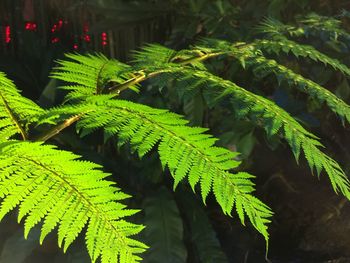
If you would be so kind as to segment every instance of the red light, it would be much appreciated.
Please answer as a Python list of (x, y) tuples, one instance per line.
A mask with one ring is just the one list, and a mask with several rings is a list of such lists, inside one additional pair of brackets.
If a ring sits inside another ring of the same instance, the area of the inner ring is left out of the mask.
[(54, 33), (56, 31), (57, 27), (57, 26), (55, 23), (51, 29), (51, 32)]
[(74, 44), (73, 47), (74, 50), (77, 50), (78, 49), (78, 45), (76, 44)]
[(89, 30), (89, 26), (86, 22), (86, 24), (84, 24), (83, 29), (83, 34), (82, 38), (84, 41), (89, 43), (90, 41), (91, 43), (91, 38), (89, 34), (88, 35)]
[(91, 37), (89, 35), (85, 35), (83, 38), (85, 42), (90, 42), (91, 41)]
[(26, 30), (31, 31), (36, 31), (37, 27), (37, 24), (33, 22), (26, 22), (25, 27)]
[(106, 32), (102, 32), (101, 34), (102, 46), (106, 46), (107, 44), (107, 33)]
[(85, 33), (89, 32), (89, 25), (87, 24), (85, 24), (83, 28), (83, 32)]
[(63, 24), (63, 20), (61, 19), (59, 20), (58, 21), (58, 22), (54, 24), (53, 25), (51, 29), (52, 34), (53, 33), (60, 30), (62, 28)]
[(11, 41), (11, 30), (10, 26), (6, 25), (8, 26), (5, 26), (5, 41), (6, 43), (10, 43)]
[(51, 39), (51, 43), (58, 43), (60, 41), (58, 37), (55, 37)]

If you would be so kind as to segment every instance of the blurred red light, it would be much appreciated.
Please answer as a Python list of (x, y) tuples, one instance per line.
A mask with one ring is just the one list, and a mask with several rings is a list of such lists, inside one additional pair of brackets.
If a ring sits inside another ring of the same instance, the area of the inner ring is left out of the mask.
[(6, 25), (8, 26), (5, 26), (5, 41), (6, 43), (10, 43), (11, 41), (11, 30), (10, 26)]

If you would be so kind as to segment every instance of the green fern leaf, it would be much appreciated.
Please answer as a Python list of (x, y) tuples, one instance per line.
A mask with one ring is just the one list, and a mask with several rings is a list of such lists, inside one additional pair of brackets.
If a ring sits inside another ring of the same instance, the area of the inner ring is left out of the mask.
[[(237, 47), (225, 41), (209, 39), (202, 42), (212, 48), (214, 53), (219, 49), (225, 51), (227, 55), (235, 57), (239, 60), (245, 59), (246, 68), (252, 68), (255, 75), (259, 78), (263, 78), (270, 74), (275, 74), (279, 84), (281, 85), (282, 81), (286, 81), (290, 85), (294, 85), (301, 91), (308, 94), (314, 98), (321, 102), (326, 102), (328, 106), (331, 110), (342, 118), (350, 122), (350, 106), (330, 91), (311, 80), (307, 79), (284, 66), (279, 64), (274, 60), (265, 58), (261, 53), (260, 50), (255, 49), (254, 45), (247, 44), (244, 48)], [(319, 55), (314, 49), (311, 53), (315, 55), (315, 59), (323, 62), (328, 61), (327, 63), (331, 65), (335, 65), (334, 67), (346, 74), (350, 73), (350, 69), (334, 60), (331, 59), (324, 55)], [(298, 46), (298, 48), (303, 49), (303, 52), (307, 53), (307, 51), (312, 49)], [(288, 52), (293, 48), (287, 45), (283, 52)]]
[(149, 44), (145, 46), (144, 46), (141, 51), (134, 52), (134, 62), (136, 62), (136, 69), (141, 69), (147, 68), (147, 70), (151, 69), (154, 67), (160, 67), (158, 66), (169, 64), (174, 59), (177, 52), (173, 50), (157, 44)]
[(87, 248), (93, 263), (101, 256), (102, 262), (139, 262), (140, 257), (136, 255), (142, 252), (147, 248), (144, 244), (130, 238), (142, 230), (143, 226), (129, 223), (122, 218), (135, 214), (138, 210), (131, 210), (119, 202), (128, 197), (117, 188), (112, 187), (113, 183), (103, 179), (108, 175), (99, 170), (99, 166), (89, 162), (75, 160), (80, 157), (66, 151), (60, 151), (51, 146), (34, 143), (13, 141), (0, 144), (0, 196), (3, 200), (0, 209), (0, 220), (13, 209), (18, 206), (19, 210), (18, 220), (25, 218), (25, 237), (27, 237), (30, 230), (41, 221), (43, 222), (40, 243), (56, 227), (58, 227), (58, 242), (65, 252), (87, 224), (86, 242)]
[[(109, 100), (108, 96), (99, 95), (86, 100), (86, 105), (69, 106), (49, 111), (48, 115), (65, 117), (70, 114), (85, 113), (76, 125), (79, 131), (88, 128), (88, 132), (101, 128), (107, 129), (109, 134), (118, 134), (119, 144), (130, 143), (133, 151), (138, 152), (140, 157), (157, 145), (160, 158), (163, 168), (168, 167), (175, 181), (174, 187), (187, 176), (192, 189), (195, 189), (196, 184), (200, 186), (203, 202), (205, 202), (207, 195), (212, 191), (225, 214), (231, 215), (234, 206), (235, 200), (240, 199), (245, 206), (245, 212), (255, 228), (268, 239), (267, 224), (272, 213), (268, 207), (254, 201), (251, 194), (254, 190), (251, 180), (252, 176), (246, 173), (230, 174), (229, 170), (237, 167), (241, 163), (233, 159), (237, 154), (225, 149), (214, 146), (216, 139), (209, 135), (204, 133), (205, 129), (201, 128), (194, 128), (186, 126), (188, 122), (177, 115), (166, 110), (156, 109), (126, 101), (118, 100)], [(152, 132), (153, 140), (146, 140)]]
[[(154, 147), (158, 147), (158, 151), (163, 168), (168, 167), (174, 179), (174, 188), (187, 177), (192, 190), (199, 186), (204, 203), (210, 191), (214, 193), (216, 199), (226, 214), (231, 214), (235, 209), (243, 224), (246, 216), (256, 229), (268, 238), (266, 225), (271, 215), (270, 209), (250, 194), (255, 190), (250, 175), (245, 173), (232, 174), (228, 171), (238, 166), (239, 162), (233, 160), (236, 154), (214, 146), (216, 139), (205, 133), (203, 129), (187, 127), (187, 122), (174, 113), (120, 100), (110, 100), (112, 95), (100, 95), (84, 99), (84, 104), (74, 105), (52, 110), (45, 116), (51, 118), (57, 115), (59, 119), (82, 113), (82, 117), (76, 126), (83, 136), (103, 127), (107, 139), (113, 135), (118, 135), (118, 147), (129, 142), (133, 152), (137, 152), (141, 158)], [(212, 40), (203, 42), (204, 46), (196, 47), (192, 50), (186, 50), (179, 52), (157, 45), (150, 45), (136, 54), (135, 67), (137, 71), (131, 79), (118, 82), (123, 89), (152, 77), (158, 77), (164, 83), (175, 78), (177, 83), (186, 83), (185, 90), (193, 93), (199, 88), (204, 88), (214, 105), (224, 98), (229, 96), (239, 117), (247, 117), (263, 126), (270, 135), (280, 134), (287, 140), (297, 161), (303, 151), (310, 168), (319, 174), (324, 170), (328, 175), (334, 190), (350, 199), (350, 183), (339, 164), (320, 150), (322, 146), (317, 137), (303, 128), (294, 118), (271, 101), (248, 91), (231, 82), (209, 73), (201, 63), (203, 59), (220, 55), (234, 56), (248, 66), (253, 67), (255, 73), (264, 76), (271, 73), (280, 74), (282, 79), (287, 80), (309, 94), (322, 101), (326, 101), (329, 107), (340, 116), (349, 119), (349, 106), (329, 91), (315, 83), (302, 77), (274, 61), (266, 59), (253, 44), (239, 43), (232, 45), (228, 42)], [(288, 46), (280, 48), (285, 52), (292, 50), (300, 55), (309, 55), (312, 59), (324, 62), (346, 73), (348, 69), (331, 59), (303, 46), (297, 50)], [(188, 54), (196, 54), (191, 59)]]
[(40, 107), (30, 100), (22, 97), (16, 87), (12, 81), (8, 79), (4, 73), (0, 72), (0, 142), (6, 141), (8, 139), (13, 137), (17, 134), (21, 135), (23, 139), (27, 139), (27, 135), (26, 126), (35, 121), (36, 120), (36, 116), (43, 113), (43, 111)]
[(255, 27), (255, 31), (258, 33), (263, 33), (268, 35), (269, 36), (273, 36), (274, 38), (279, 37), (286, 35), (294, 37), (303, 35), (305, 32), (303, 28), (301, 27), (299, 28), (291, 25), (285, 24), (280, 21), (270, 17), (268, 17), (263, 20), (259, 25)]
[[(197, 70), (187, 67), (182, 67), (181, 70), (175, 68), (172, 73), (181, 81), (182, 76), (188, 80), (188, 75), (193, 79), (193, 83), (196, 83), (198, 79), (206, 79), (206, 91), (210, 94), (208, 97), (214, 98), (215, 104), (220, 100), (226, 97), (230, 97), (234, 107), (240, 117), (249, 117), (254, 121), (261, 124), (269, 134), (274, 134), (278, 133), (282, 135), (290, 146), (297, 162), (302, 149), (311, 169), (316, 168), (318, 174), (323, 170), (327, 173), (329, 177), (335, 192), (340, 192), (350, 200), (350, 183), (345, 174), (337, 162), (322, 152), (319, 148), (324, 146), (319, 141), (318, 137), (307, 131), (288, 113), (273, 102), (265, 98), (250, 92), (240, 87), (231, 81), (225, 80), (206, 71)], [(342, 104), (340, 103), (335, 106), (342, 108)], [(193, 175), (194, 179), (197, 176)], [(189, 178), (191, 180), (191, 174)]]
[[(314, 98), (321, 102), (326, 102), (329, 108), (343, 119), (346, 119), (350, 124), (350, 106), (341, 99), (331, 92), (325, 88), (316, 83), (311, 80), (307, 79), (284, 66), (277, 63), (275, 60), (267, 59), (265, 57), (258, 55), (253, 55), (248, 59), (246, 59), (248, 67), (252, 67), (255, 75), (260, 77), (265, 75), (268, 73), (275, 74), (280, 84), (282, 79), (283, 80), (287, 81), (290, 85), (294, 85), (301, 91), (308, 94)], [(263, 75), (260, 74), (264, 71)]]
[[(62, 88), (71, 91), (66, 98), (66, 100), (80, 100), (92, 95), (104, 93), (106, 86), (121, 82), (130, 77), (128, 73), (129, 66), (118, 61), (107, 59), (103, 54), (93, 55), (66, 54), (66, 60), (59, 60), (57, 66), (51, 75), (52, 78), (58, 79), (75, 85), (62, 86)], [(137, 90), (136, 86), (131, 86), (132, 89)]]
[(285, 38), (280, 38), (276, 40), (268, 40), (264, 39), (255, 41), (254, 46), (259, 49), (261, 49), (269, 53), (273, 53), (278, 54), (281, 52), (288, 54), (292, 54), (298, 58), (299, 56), (303, 57), (307, 57), (317, 62), (320, 62), (326, 65), (328, 65), (348, 76), (350, 76), (350, 69), (346, 65), (342, 64), (339, 60), (331, 58), (328, 56), (320, 52), (313, 47), (308, 45), (303, 45), (287, 39)]
[(297, 18), (298, 26), (291, 25), (283, 23), (275, 19), (271, 18), (267, 18), (262, 21), (259, 26), (256, 27), (255, 31), (258, 33), (265, 33), (268, 37), (279, 38), (283, 38), (286, 36), (294, 37), (298, 37), (323, 36), (323, 39), (327, 35), (329, 39), (338, 41), (339, 36), (347, 40), (350, 39), (350, 34), (341, 28), (341, 21), (333, 17), (321, 16), (317, 14), (313, 13), (305, 16), (300, 16)]
[[(310, 35), (318, 36), (326, 33), (331, 39), (338, 40), (338, 38), (342, 37), (348, 40), (350, 36), (348, 32), (341, 28), (342, 22), (334, 17), (328, 16), (322, 16), (315, 13), (312, 13), (305, 16), (298, 16), (297, 21), (305, 30), (305, 32), (310, 32)], [(304, 35), (307, 36), (307, 34)]]
[[(197, 83), (204, 80), (206, 92), (210, 94), (211, 99), (214, 105), (221, 99), (229, 96), (234, 104), (239, 116), (244, 117), (249, 116), (252, 120), (260, 122), (269, 134), (275, 134), (279, 132), (286, 140), (290, 146), (297, 161), (298, 161), (301, 151), (303, 151), (311, 169), (316, 168), (317, 173), (320, 174), (322, 170), (328, 174), (335, 192), (339, 191), (345, 196), (350, 199), (350, 183), (345, 174), (337, 162), (322, 152), (319, 148), (323, 147), (316, 136), (306, 130), (291, 116), (288, 113), (271, 101), (260, 96), (254, 94), (240, 87), (231, 81), (225, 80), (208, 72), (207, 70), (201, 70), (190, 65), (186, 66), (175, 64), (171, 62), (167, 64), (164, 60), (155, 62), (153, 70), (161, 72), (161, 68), (167, 68), (165, 75), (175, 79), (180, 82), (186, 81), (187, 85), (186, 89), (192, 90), (198, 88)], [(229, 42), (210, 39), (201, 42), (205, 47), (196, 47), (197, 50), (202, 50), (208, 54), (223, 54), (236, 57), (244, 60), (252, 66), (257, 65), (258, 70), (269, 73), (269, 67), (275, 71), (282, 72), (284, 77), (298, 84), (299, 88), (322, 101), (325, 100), (332, 110), (342, 117), (349, 119), (350, 110), (348, 105), (329, 91), (310, 80), (305, 79), (299, 75), (273, 61), (265, 59), (252, 45), (248, 45), (244, 43), (238, 43), (232, 46)], [(202, 178), (197, 168), (188, 173), (189, 181), (192, 188), (196, 185), (199, 179), (202, 189), (202, 196), (204, 200), (211, 186), (219, 183), (219, 180), (213, 182), (210, 178)], [(159, 148), (161, 151), (160, 157), (164, 166), (168, 164), (168, 160), (161, 158), (171, 156), (172, 152), (161, 143)], [(215, 172), (215, 168), (205, 163), (200, 163), (199, 166), (206, 170), (210, 170), (210, 173)], [(172, 172), (176, 169), (178, 156), (175, 153), (175, 157), (169, 167)], [(177, 145), (173, 138), (165, 138), (166, 144), (173, 145)], [(216, 197), (222, 207), (227, 207), (224, 202), (220, 202), (220, 194)], [(138, 58), (138, 63), (142, 63), (142, 59)], [(224, 189), (220, 187), (221, 193)], [(178, 151), (182, 150), (179, 146)]]

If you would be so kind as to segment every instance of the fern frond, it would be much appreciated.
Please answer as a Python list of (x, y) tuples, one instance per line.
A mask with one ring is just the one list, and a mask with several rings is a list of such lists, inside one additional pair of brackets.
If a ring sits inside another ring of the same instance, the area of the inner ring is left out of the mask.
[[(255, 228), (267, 238), (266, 224), (271, 214), (270, 209), (251, 195), (254, 186), (250, 180), (251, 175), (244, 173), (231, 174), (227, 171), (238, 166), (239, 162), (232, 160), (236, 154), (214, 146), (215, 139), (204, 133), (203, 128), (193, 128), (186, 126), (187, 122), (177, 115), (164, 110), (153, 109), (149, 107), (121, 100), (110, 100), (112, 95), (100, 95), (84, 99), (85, 103), (51, 110), (46, 117), (64, 116), (69, 117), (82, 114), (77, 126), (83, 135), (104, 127), (106, 139), (117, 134), (119, 147), (128, 141), (141, 158), (154, 147), (157, 146), (163, 168), (168, 167), (174, 179), (174, 189), (186, 176), (193, 190), (199, 184), (204, 203), (210, 191), (214, 192), (215, 197), (225, 213), (230, 214), (234, 208), (243, 224), (246, 215)], [(150, 45), (136, 54), (133, 78), (119, 82), (117, 89), (122, 90), (147, 79), (159, 77), (163, 82), (173, 79), (186, 84), (184, 89), (192, 91), (202, 87), (211, 98), (216, 98), (215, 104), (222, 98), (230, 97), (239, 116), (248, 117), (264, 127), (270, 135), (281, 134), (290, 146), (297, 162), (302, 151), (312, 171), (315, 169), (318, 175), (323, 171), (327, 173), (335, 192), (340, 192), (350, 200), (350, 183), (339, 164), (320, 150), (323, 146), (317, 137), (306, 130), (288, 113), (271, 101), (248, 91), (231, 82), (209, 73), (201, 62), (208, 58), (223, 55), (236, 57), (243, 63), (255, 68), (255, 73), (263, 72), (264, 74), (277, 73), (304, 91), (321, 101), (326, 101), (332, 110), (349, 121), (349, 106), (329, 91), (315, 83), (300, 76), (274, 61), (266, 59), (253, 44), (237, 43), (233, 45), (225, 41), (203, 41), (203, 45), (179, 52), (157, 45)], [(336, 63), (324, 56), (317, 56), (320, 61), (327, 61), (330, 65)], [(337, 65), (338, 69), (348, 72), (341, 66)], [(310, 51), (303, 47), (302, 52)]]
[[(177, 52), (176, 51), (163, 46), (158, 44), (149, 44), (145, 46), (139, 51), (135, 51), (134, 54), (134, 61), (136, 65), (136, 68), (141, 69), (147, 68), (147, 69), (155, 67), (162, 65), (166, 65), (172, 62), (173, 59)], [(142, 63), (138, 64), (139, 61), (142, 61)], [(137, 66), (140, 65), (140, 67)]]
[(255, 28), (255, 32), (258, 33), (263, 33), (269, 35), (269, 36), (278, 37), (286, 35), (291, 36), (300, 36), (304, 34), (304, 29), (302, 28), (298, 28), (294, 26), (282, 23), (282, 22), (271, 17), (267, 17), (257, 26)]
[(288, 54), (292, 54), (297, 57), (306, 57), (316, 62), (320, 62), (324, 64), (324, 65), (328, 65), (348, 76), (350, 76), (350, 69), (346, 65), (342, 64), (339, 60), (331, 58), (323, 53), (320, 52), (313, 47), (308, 45), (303, 45), (285, 38), (281, 38), (277, 40), (268, 40), (264, 39), (255, 41), (254, 44), (255, 47), (269, 53), (273, 53), (278, 55), (281, 52)]
[[(105, 88), (108, 84), (116, 82), (116, 83), (121, 82), (130, 77), (131, 76), (127, 73), (129, 66), (118, 61), (108, 59), (102, 54), (93, 55), (65, 54), (67, 60), (59, 60), (58, 65), (54, 70), (50, 77), (61, 80), (74, 85), (63, 86), (62, 88), (70, 91), (66, 98), (67, 100), (82, 99), (92, 95), (103, 93)], [(137, 87), (129, 87), (135, 89)]]
[(320, 15), (314, 13), (306, 16), (297, 18), (298, 25), (296, 26), (283, 23), (275, 19), (271, 18), (266, 18), (256, 27), (255, 31), (258, 33), (262, 33), (267, 35), (271, 37), (278, 38), (286, 36), (295, 37), (303, 37), (318, 36), (322, 35), (323, 36), (327, 35), (329, 39), (338, 40), (339, 37), (341, 37), (348, 41), (350, 38), (350, 34), (341, 28), (341, 21), (333, 17), (320, 16)]
[(254, 74), (258, 77), (263, 77), (269, 74), (275, 74), (279, 84), (283, 81), (286, 81), (289, 85), (293, 85), (303, 92), (308, 94), (312, 97), (316, 99), (320, 102), (325, 102), (331, 110), (343, 119), (347, 120), (350, 124), (350, 106), (330, 91), (311, 80), (305, 78), (299, 74), (294, 72), (288, 68), (278, 63), (274, 60), (265, 58), (265, 57), (257, 54), (251, 53), (248, 58), (245, 59), (247, 66), (253, 68)]
[(43, 111), (39, 106), (30, 100), (26, 98), (21, 96), (15, 85), (12, 81), (8, 79), (4, 73), (0, 72), (0, 142), (5, 141), (10, 138), (11, 138), (17, 134), (20, 134), (24, 140), (27, 139), (26, 125), (28, 125), (35, 120), (35, 116), (40, 115)]
[(158, 44), (150, 44), (145, 46), (139, 51), (134, 53), (134, 68), (143, 69), (147, 69), (147, 71), (158, 70), (162, 67), (165, 72), (169, 68), (177, 67), (185, 64), (189, 64), (200, 69), (204, 70), (205, 68), (203, 64), (200, 61), (207, 58), (206, 53), (199, 50), (184, 50), (176, 51)]
[(308, 32), (314, 35), (322, 33), (323, 34), (327, 33), (330, 37), (336, 40), (339, 38), (337, 37), (343, 37), (349, 41), (350, 37), (349, 33), (342, 29), (342, 22), (338, 19), (334, 17), (328, 16), (322, 16), (318, 14), (314, 13), (312, 13), (305, 16), (300, 16), (297, 18), (297, 22), (303, 27), (305, 28), (306, 37)]
[[(318, 175), (324, 170), (328, 175), (333, 188), (336, 193), (340, 192), (350, 200), (350, 183), (346, 175), (337, 162), (328, 156), (319, 149), (323, 146), (315, 135), (307, 131), (288, 113), (273, 102), (265, 98), (250, 92), (240, 87), (231, 81), (225, 80), (206, 71), (202, 71), (187, 67), (183, 67), (178, 70), (175, 67), (172, 73), (180, 81), (184, 80), (189, 85), (188, 89), (197, 88), (197, 82), (205, 80), (206, 90), (211, 98), (216, 97), (216, 101), (225, 97), (230, 96), (239, 117), (250, 117), (251, 120), (256, 121), (261, 124), (270, 135), (280, 132), (289, 144), (296, 159), (298, 161), (302, 149), (312, 171), (316, 169)], [(191, 82), (193, 83), (194, 87), (191, 87)]]
[(186, 176), (194, 192), (196, 184), (200, 186), (202, 198), (204, 203), (208, 195), (212, 191), (225, 214), (231, 215), (232, 211), (235, 207), (242, 222), (248, 217), (253, 226), (268, 240), (267, 224), (272, 213), (268, 207), (252, 195), (254, 185), (251, 181), (252, 175), (241, 172), (233, 174), (228, 171), (237, 167), (240, 162), (232, 159), (238, 154), (222, 148), (214, 146), (216, 139), (204, 132), (208, 129), (185, 126), (189, 122), (178, 115), (161, 109), (157, 109), (123, 100), (110, 100), (102, 95), (89, 98), (84, 105), (69, 106), (49, 111), (47, 116), (65, 116), (85, 112), (77, 124), (77, 128), (82, 130), (83, 135), (99, 128), (104, 128), (107, 139), (114, 135), (118, 135), (118, 145), (120, 146), (128, 142), (131, 144), (133, 150), (142, 157), (153, 148), (157, 146), (163, 168), (168, 167), (174, 179), (174, 189)]
[[(249, 116), (254, 120), (258, 120), (270, 135), (280, 132), (289, 144), (298, 162), (302, 149), (312, 171), (316, 169), (318, 175), (323, 169), (328, 175), (335, 192), (341, 192), (345, 197), (350, 198), (349, 181), (338, 163), (325, 154), (319, 149), (323, 146), (316, 136), (307, 131), (288, 113), (271, 101), (248, 91), (231, 82), (214, 75), (205, 70), (200, 70), (194, 67), (178, 64), (172, 62), (168, 63), (169, 59), (157, 61), (153, 57), (154, 67), (150, 66), (151, 61), (145, 56), (138, 56), (137, 61), (140, 65), (145, 61), (154, 71), (156, 76), (175, 78), (179, 81), (186, 82), (186, 89), (191, 90), (205, 86), (210, 93), (216, 92), (217, 99), (228, 96), (232, 97), (234, 104), (239, 105), (236, 109), (240, 116)], [(225, 41), (205, 40), (206, 46), (195, 48), (210, 58), (210, 54), (223, 54), (234, 56), (248, 64), (257, 65), (262, 58), (261, 63), (270, 62), (259, 54), (252, 45), (241, 43), (233, 45)], [(332, 110), (349, 120), (349, 114), (348, 105), (327, 90), (310, 80), (307, 80), (288, 69), (282, 66), (284, 79), (290, 75), (290, 81), (300, 82), (300, 88), (320, 100), (325, 100)], [(177, 165), (180, 161), (176, 160), (181, 157), (175, 154), (176, 161), (172, 163), (162, 159), (163, 164), (168, 165), (175, 179), (175, 185), (184, 178), (190, 168), (186, 165), (178, 169)], [(134, 135), (134, 128), (140, 126), (135, 122), (129, 130), (120, 136), (122, 142), (126, 140), (131, 140), (131, 144), (141, 145), (139, 153), (141, 157), (150, 149), (144, 144), (140, 144), (144, 137), (138, 137), (131, 139)], [(106, 126), (107, 122), (101, 115), (95, 116), (88, 122), (81, 121), (86, 128), (96, 128), (96, 122), (102, 123), (99, 127)], [(203, 200), (210, 191), (211, 180), (202, 185)], [(106, 127), (106, 133), (112, 135), (118, 132), (113, 127), (118, 125), (116, 121), (113, 125)], [(155, 144), (160, 138), (158, 133), (151, 133), (150, 139)], [(183, 151), (180, 145), (173, 153)], [(265, 65), (261, 65), (262, 70), (266, 73)], [(152, 45), (146, 52), (152, 52)], [(277, 69), (281, 69), (281, 65), (277, 64)], [(160, 144), (160, 153), (164, 144)], [(250, 62), (258, 57), (258, 61)], [(304, 82), (309, 86), (302, 86)], [(152, 74), (146, 72), (145, 76)], [(197, 175), (195, 183), (199, 180)], [(169, 144), (174, 142), (169, 139)], [(190, 161), (194, 160), (191, 155)], [(165, 151), (161, 159), (167, 152)], [(191, 175), (189, 179), (191, 185)]]
[[(314, 98), (321, 102), (325, 102), (331, 110), (342, 118), (350, 122), (350, 106), (327, 89), (323, 87), (311, 80), (307, 79), (284, 66), (271, 59), (268, 59), (261, 54), (260, 50), (258, 50), (252, 45), (248, 44), (242, 48), (238, 48), (225, 41), (217, 40), (208, 40), (203, 42), (213, 48), (213, 52), (218, 49), (226, 51), (227, 55), (235, 57), (240, 61), (244, 61), (244, 66), (252, 68), (254, 73), (257, 77), (262, 78), (270, 74), (275, 74), (280, 85), (285, 80), (289, 85), (293, 85), (303, 92), (308, 94)], [(350, 73), (350, 70), (344, 65), (340, 64), (335, 67), (347, 74)], [(330, 63), (337, 63), (333, 61), (325, 56), (320, 56), (319, 60), (326, 60)]]
[(0, 220), (15, 207), (19, 207), (18, 222), (25, 218), (25, 238), (31, 229), (38, 223), (42, 222), (40, 242), (56, 227), (58, 227), (58, 243), (65, 251), (76, 238), (86, 225), (87, 226), (86, 245), (93, 263), (100, 257), (102, 262), (139, 262), (140, 258), (136, 255), (145, 250), (146, 246), (130, 237), (140, 232), (144, 227), (127, 222), (122, 218), (135, 214), (138, 210), (131, 210), (119, 202), (129, 196), (112, 186), (113, 182), (104, 180), (108, 175), (99, 170), (100, 166), (90, 162), (75, 160), (80, 157), (66, 151), (61, 151), (52, 146), (44, 145), (37, 143), (12, 141), (0, 144), (0, 196), (3, 200), (0, 209)]
[[(91, 55), (86, 56), (74, 54), (67, 54), (66, 57), (70, 60), (65, 60), (59, 61), (59, 66), (55, 68), (52, 77), (77, 85), (64, 86), (63, 88), (69, 91), (66, 97), (66, 101), (77, 99), (84, 99), (94, 94), (108, 93), (117, 95), (122, 91), (129, 88), (136, 91), (139, 83), (149, 78), (163, 73), (170, 72), (173, 67), (179, 67), (189, 64), (200, 69), (205, 69), (201, 61), (209, 58), (213, 56), (218, 56), (220, 53), (207, 54), (201, 50), (183, 50), (178, 52), (157, 44), (149, 44), (140, 51), (135, 52), (135, 56), (134, 65), (131, 67), (114, 60), (108, 61), (108, 59), (101, 55)], [(104, 81), (93, 81), (99, 79), (102, 73)], [(90, 78), (90, 81), (84, 84), (84, 78)]]

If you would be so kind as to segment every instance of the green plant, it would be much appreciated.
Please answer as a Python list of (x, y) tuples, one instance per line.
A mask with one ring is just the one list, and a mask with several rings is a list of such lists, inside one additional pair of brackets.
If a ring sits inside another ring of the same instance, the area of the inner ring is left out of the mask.
[[(130, 223), (122, 218), (136, 214), (137, 210), (129, 209), (118, 201), (129, 197), (104, 179), (109, 175), (100, 170), (101, 166), (85, 161), (78, 161), (79, 156), (67, 151), (63, 151), (43, 143), (74, 123), (80, 136), (85, 136), (102, 129), (105, 142), (116, 137), (119, 150), (125, 143), (141, 158), (154, 149), (158, 152), (163, 169), (168, 169), (174, 180), (174, 190), (186, 177), (193, 191), (200, 191), (204, 204), (209, 193), (213, 193), (224, 213), (231, 216), (234, 209), (243, 225), (247, 217), (254, 228), (268, 241), (267, 227), (272, 215), (270, 208), (254, 196), (253, 176), (248, 173), (236, 171), (240, 161), (237, 153), (215, 145), (216, 139), (207, 133), (208, 129), (189, 126), (187, 121), (179, 115), (164, 109), (158, 109), (118, 98), (127, 88), (136, 91), (142, 88), (139, 84), (146, 80), (152, 80), (153, 85), (175, 88), (182, 98), (191, 98), (200, 92), (210, 107), (216, 107), (223, 103), (236, 114), (236, 118), (244, 118), (266, 130), (268, 136), (279, 136), (289, 144), (298, 162), (302, 151), (312, 171), (315, 169), (319, 176), (323, 170), (327, 175), (335, 192), (350, 198), (350, 182), (339, 164), (321, 150), (323, 146), (318, 137), (305, 129), (292, 115), (269, 99), (241, 87), (234, 82), (212, 73), (205, 61), (212, 59), (226, 60), (261, 80), (275, 74), (280, 85), (285, 84), (296, 88), (320, 103), (324, 103), (345, 122), (350, 122), (350, 108), (346, 103), (324, 87), (268, 57), (269, 53), (277, 54), (284, 52), (321, 62), (349, 76), (350, 70), (347, 66), (308, 45), (302, 45), (287, 39), (281, 34), (274, 34), (275, 38), (233, 43), (224, 40), (206, 39), (193, 48), (177, 51), (158, 45), (149, 45), (135, 53), (134, 60), (130, 65), (108, 59), (102, 55), (67, 54), (65, 60), (60, 60), (50, 77), (70, 83), (62, 88), (68, 91), (63, 104), (51, 109), (42, 109), (31, 101), (22, 97), (14, 85), (4, 74), (0, 74), (1, 116), (0, 128), (1, 152), (0, 174), (2, 205), (0, 211), (0, 219), (15, 207), (19, 207), (19, 222), (25, 215), (25, 236), (33, 226), (42, 221), (41, 240), (58, 225), (58, 241), (65, 251), (87, 224), (86, 245), (93, 262), (100, 258), (102, 262), (137, 262), (142, 259), (137, 255), (143, 252), (148, 246), (130, 237), (139, 233), (144, 226)], [(269, 29), (281, 25), (271, 19), (258, 29), (267, 33), (279, 31)], [(165, 213), (178, 214), (169, 208)]]

